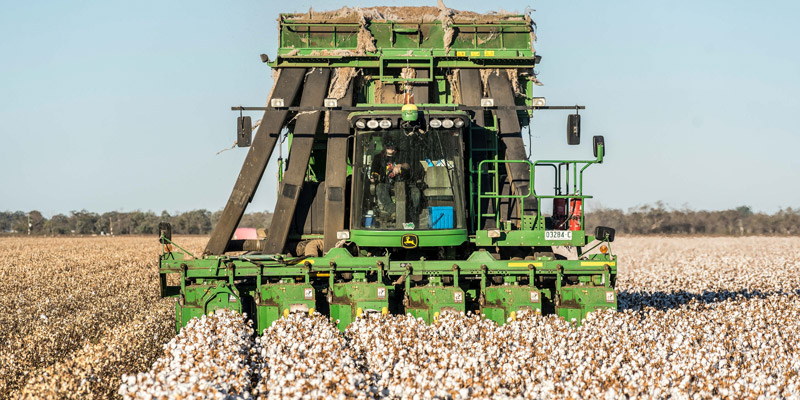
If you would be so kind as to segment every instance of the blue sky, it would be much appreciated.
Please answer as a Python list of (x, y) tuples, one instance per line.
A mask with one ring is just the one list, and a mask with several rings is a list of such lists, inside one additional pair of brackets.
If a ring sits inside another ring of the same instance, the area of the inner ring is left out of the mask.
[[(276, 54), (278, 13), (361, 5), (435, 5), (435, 1), (325, 1), (296, 1), (285, 7), (274, 2), (163, 1), (4, 2), (0, 17), (0, 123), (0, 210), (40, 210), (49, 215), (83, 209), (98, 211), (221, 209), (227, 200), (247, 150), (237, 149), (215, 154), (234, 143), (236, 113), (229, 111), (230, 105), (262, 105), (272, 84), (270, 71), (258, 58), (259, 53)], [(565, 146), (565, 112), (537, 112), (533, 133), (534, 158), (590, 157), (591, 135), (604, 134), (609, 153), (605, 163), (587, 172), (586, 192), (595, 195), (592, 204), (624, 209), (661, 200), (675, 208), (722, 209), (745, 205), (770, 213), (786, 207), (800, 208), (799, 159), (796, 154), (800, 140), (794, 119), (800, 104), (800, 56), (797, 51), (799, 3), (788, 1), (761, 3), (738, 1), (516, 1), (492, 2), (466, 0), (446, 3), (449, 7), (484, 12), (500, 8), (521, 11), (531, 5), (539, 28), (537, 49), (544, 59), (537, 72), (545, 85), (537, 90), (552, 105), (583, 103), (583, 146)], [(268, 170), (250, 210), (271, 210), (275, 200), (275, 167)]]

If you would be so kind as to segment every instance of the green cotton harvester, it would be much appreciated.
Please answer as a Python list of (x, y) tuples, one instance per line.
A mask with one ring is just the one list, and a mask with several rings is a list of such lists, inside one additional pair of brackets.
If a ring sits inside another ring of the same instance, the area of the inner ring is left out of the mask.
[[(162, 297), (177, 297), (176, 323), (178, 330), (191, 319), (222, 308), (248, 313), (260, 333), (285, 314), (316, 311), (329, 316), (339, 329), (370, 313), (408, 313), (431, 324), (443, 312), (480, 313), (502, 325), (522, 310), (557, 315), (578, 325), (590, 311), (618, 307), (615, 289), (618, 258), (609, 251), (615, 230), (600, 226), (593, 232), (585, 232), (583, 173), (589, 166), (603, 163), (605, 148), (602, 136), (594, 136), (591, 159), (530, 161), (521, 130), (532, 123), (534, 110), (573, 110), (566, 120), (568, 145), (580, 144), (580, 106), (548, 106), (533, 90), (538, 83), (533, 69), (540, 60), (533, 49), (534, 25), (529, 15), (479, 14), (432, 7), (377, 7), (279, 16), (280, 40), (276, 60), (261, 56), (274, 72), (274, 84), (265, 107), (238, 107), (237, 144), (249, 150), (231, 194), (203, 254), (191, 254), (172, 241), (170, 225), (160, 224), (162, 251), (159, 268)], [(257, 188), (272, 155), (288, 138), (288, 159), (279, 158), (277, 200), (269, 229), (255, 239), (235, 240), (232, 236)], [(548, 192), (535, 191), (535, 180), (541, 173), (546, 175)], [(258, 125), (243, 113), (264, 112)]]

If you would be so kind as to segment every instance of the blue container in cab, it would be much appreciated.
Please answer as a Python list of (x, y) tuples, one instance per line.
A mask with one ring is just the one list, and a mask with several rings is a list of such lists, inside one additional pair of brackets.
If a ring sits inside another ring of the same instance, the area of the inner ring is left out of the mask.
[(429, 216), (428, 223), (430, 229), (453, 229), (453, 216), (454, 212), (452, 206), (434, 206), (432, 207), (428, 207)]

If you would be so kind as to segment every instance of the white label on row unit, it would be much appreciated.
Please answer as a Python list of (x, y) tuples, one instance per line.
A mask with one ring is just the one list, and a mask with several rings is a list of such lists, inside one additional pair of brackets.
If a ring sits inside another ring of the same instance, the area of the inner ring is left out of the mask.
[(572, 240), (572, 231), (566, 230), (563, 231), (559, 230), (553, 230), (549, 231), (545, 231), (545, 240)]

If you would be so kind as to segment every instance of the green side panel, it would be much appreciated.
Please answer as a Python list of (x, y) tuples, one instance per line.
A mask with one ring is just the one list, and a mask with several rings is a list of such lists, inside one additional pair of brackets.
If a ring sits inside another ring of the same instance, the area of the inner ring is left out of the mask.
[(205, 314), (211, 313), (218, 309), (229, 309), (242, 312), (242, 299), (237, 289), (224, 283), (220, 283), (216, 286), (204, 285), (198, 285), (186, 286), (184, 291), (185, 296), (176, 303), (176, 327), (178, 331), (189, 322), (192, 318), (201, 317)]
[(359, 316), (359, 310), (361, 315), (374, 312), (380, 313), (388, 311), (389, 304), (388, 300), (391, 294), (393, 287), (378, 283), (358, 282), (336, 283), (331, 288), (331, 294), (329, 298), (330, 310), (330, 316), (340, 330), (344, 331), (353, 320)]
[(180, 329), (184, 326), (193, 318), (199, 318), (204, 315), (203, 311), (200, 307), (194, 306), (185, 306), (180, 304), (180, 302), (176, 302), (176, 332), (180, 332)]
[(581, 246), (585, 246), (588, 241), (584, 231), (571, 231), (572, 235), (572, 240), (545, 240), (545, 230), (513, 230), (509, 231), (499, 230), (500, 237), (492, 238), (488, 236), (489, 230), (477, 230), (475, 237), (475, 244), (479, 246)]
[(525, 24), (499, 25), (490, 26), (484, 25), (454, 24), (457, 31), (451, 47), (455, 49), (518, 49), (522, 50), (531, 48), (531, 43), (530, 30)]
[[(285, 18), (280, 24), (280, 49), (317, 49), (321, 50), (340, 49), (354, 50), (357, 46), (357, 38), (361, 24), (348, 22), (304, 21), (304, 15), (293, 15), (284, 14)], [(531, 50), (531, 27), (523, 20), (509, 20), (499, 16), (490, 24), (456, 23), (452, 25), (454, 35), (451, 47), (455, 49), (504, 50)], [(367, 27), (374, 38), (376, 47), (387, 49), (444, 49), (445, 32), (440, 21), (424, 22), (412, 22), (372, 21)]]
[(463, 243), (467, 240), (467, 230), (462, 229), (446, 230), (414, 231), (384, 231), (362, 230), (352, 230), (350, 233), (350, 240), (363, 247), (402, 247), (402, 238), (404, 234), (412, 233), (418, 236), (419, 240), (417, 247), (426, 247), (457, 246)]
[(242, 311), (242, 305), (240, 296), (235, 288), (227, 285), (228, 284), (221, 284), (216, 287), (208, 291), (204, 297), (202, 302), (205, 314), (218, 309), (228, 309), (240, 312)]
[(491, 286), (486, 288), (485, 293), (485, 302), (481, 310), (485, 316), (500, 325), (506, 323), (512, 312), (517, 313), (523, 310), (541, 313), (544, 295), (540, 290), (535, 287), (527, 286), (516, 286), (509, 285), (505, 286)]
[(329, 308), (330, 312), (330, 317), (331, 319), (341, 331), (344, 331), (349, 324), (355, 319), (355, 309), (349, 304), (330, 304)]
[(287, 48), (356, 48), (357, 44), (357, 36), (359, 29), (359, 24), (325, 24), (321, 23), (305, 24), (281, 23), (280, 48)]
[(256, 333), (260, 335), (267, 329), (277, 320), (281, 318), (280, 306), (274, 305), (256, 305)]
[(262, 285), (255, 296), (256, 304), (256, 330), (260, 334), (272, 325), (274, 321), (282, 317), (285, 312), (293, 313), (300, 312), (307, 313), (315, 308), (316, 294), (314, 288), (309, 284), (266, 284)]
[(593, 286), (563, 286), (557, 291), (556, 310), (556, 314), (563, 318), (569, 322), (573, 321), (580, 325), (588, 313), (600, 309), (617, 309), (617, 297), (613, 288)]
[(408, 289), (406, 293), (406, 312), (416, 318), (421, 318), (428, 324), (432, 323), (436, 317), (444, 311), (455, 311), (465, 313), (465, 301), (466, 297), (464, 291), (458, 287), (432, 286), (421, 286)]

